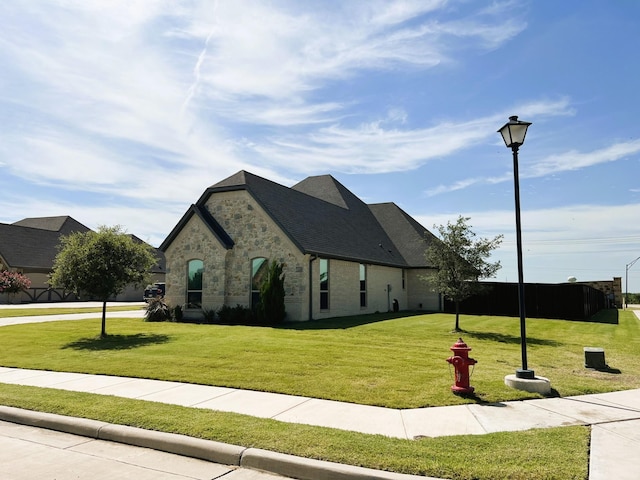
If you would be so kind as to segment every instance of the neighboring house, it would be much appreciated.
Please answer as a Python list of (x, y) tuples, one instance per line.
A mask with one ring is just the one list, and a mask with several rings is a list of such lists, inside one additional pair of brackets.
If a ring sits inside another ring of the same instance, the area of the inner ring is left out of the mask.
[[(13, 299), (17, 302), (43, 302), (67, 300), (76, 300), (75, 296), (69, 292), (50, 289), (48, 283), (48, 279), (53, 267), (54, 260), (57, 255), (61, 237), (76, 232), (88, 232), (89, 228), (69, 216), (27, 218), (11, 224), (0, 223), (0, 270), (8, 270), (23, 273), (31, 280), (31, 288)], [(128, 288), (117, 300), (142, 300), (144, 286), (139, 289)], [(152, 270), (154, 281), (164, 281), (164, 255), (158, 250), (159, 264)], [(8, 301), (8, 296), (0, 294), (0, 304)]]
[(287, 319), (297, 321), (393, 310), (395, 299), (398, 309), (425, 310), (440, 310), (440, 295), (431, 292), (419, 277), (431, 271), (424, 258), (424, 250), (435, 237), (394, 203), (367, 205), (330, 175), (310, 177), (289, 188), (242, 170), (207, 189), (196, 203), (190, 207), (159, 248), (166, 256), (166, 301), (172, 305), (184, 305), (187, 313), (196, 313), (203, 309), (217, 309), (224, 305), (233, 307), (237, 304), (252, 307), (259, 301), (259, 287), (268, 263), (275, 260), (284, 264)]

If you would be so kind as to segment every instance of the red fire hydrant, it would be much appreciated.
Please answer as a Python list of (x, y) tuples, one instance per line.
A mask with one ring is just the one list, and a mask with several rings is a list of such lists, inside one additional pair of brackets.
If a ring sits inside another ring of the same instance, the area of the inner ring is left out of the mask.
[(455, 384), (451, 386), (451, 390), (455, 393), (470, 394), (474, 391), (474, 387), (470, 386), (470, 381), (469, 366), (475, 365), (478, 362), (474, 359), (469, 357), (468, 353), (471, 349), (460, 337), (457, 342), (449, 349), (453, 351), (454, 356), (447, 358), (447, 362), (453, 365), (455, 370)]

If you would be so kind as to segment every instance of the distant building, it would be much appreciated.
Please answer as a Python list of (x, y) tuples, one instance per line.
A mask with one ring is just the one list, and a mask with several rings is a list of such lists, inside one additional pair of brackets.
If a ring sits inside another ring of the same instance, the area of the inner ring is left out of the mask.
[[(52, 302), (66, 300), (71, 301), (76, 299), (72, 293), (49, 288), (48, 279), (53, 267), (54, 260), (57, 255), (61, 237), (77, 232), (88, 232), (89, 228), (69, 216), (26, 218), (12, 224), (0, 223), (0, 271), (5, 270), (13, 271), (25, 274), (31, 281), (31, 288), (14, 299), (16, 303), (31, 302)], [(115, 300), (123, 301), (142, 301), (144, 286), (139, 289), (129, 288)], [(164, 281), (164, 256), (161, 252), (157, 251), (159, 261), (152, 271), (154, 281)], [(9, 299), (6, 294), (0, 294), (0, 303), (7, 303)], [(134, 236), (137, 241), (141, 241)]]
[(621, 277), (614, 277), (613, 280), (591, 281), (577, 281), (577, 283), (587, 285), (603, 292), (608, 300), (610, 307), (622, 307), (623, 303), (623, 297)]
[(224, 305), (254, 307), (258, 301), (261, 278), (272, 259), (284, 264), (287, 319), (297, 321), (387, 311), (394, 309), (440, 310), (440, 296), (430, 291), (419, 277), (433, 268), (425, 262), (424, 251), (435, 237), (414, 219), (393, 203), (367, 205), (330, 175), (310, 177), (289, 188), (244, 171), (240, 172), (208, 188), (187, 211), (160, 247), (167, 257), (166, 300), (173, 305), (184, 305), (187, 313), (197, 314), (203, 309), (217, 309)]

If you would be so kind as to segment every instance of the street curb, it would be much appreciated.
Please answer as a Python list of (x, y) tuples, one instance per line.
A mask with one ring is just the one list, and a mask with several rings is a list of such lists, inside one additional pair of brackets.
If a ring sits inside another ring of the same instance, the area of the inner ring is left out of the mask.
[(253, 448), (249, 448), (243, 453), (240, 466), (246, 468), (274, 473), (287, 477), (303, 480), (317, 480), (321, 479), (340, 480), (441, 480), (430, 477), (403, 474), (347, 465), (284, 454)]
[(311, 459), (254, 448), (249, 448), (191, 437), (185, 435), (168, 433), (55, 414), (39, 412), (0, 405), (0, 420), (13, 423), (43, 428), (103, 440), (138, 446), (227, 465), (253, 469), (302, 480), (317, 480), (321, 479), (342, 480), (439, 480), (431, 477), (401, 474)]

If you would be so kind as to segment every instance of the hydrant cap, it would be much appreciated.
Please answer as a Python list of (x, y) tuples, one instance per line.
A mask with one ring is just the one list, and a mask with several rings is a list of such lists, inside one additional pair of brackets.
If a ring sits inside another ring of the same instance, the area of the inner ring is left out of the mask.
[(459, 338), (457, 342), (451, 347), (450, 346), (450, 350), (466, 350), (470, 351), (471, 349), (463, 340), (462, 338)]

